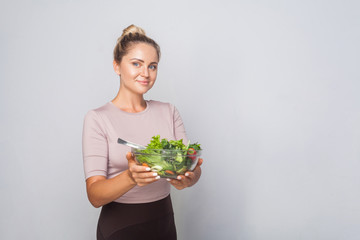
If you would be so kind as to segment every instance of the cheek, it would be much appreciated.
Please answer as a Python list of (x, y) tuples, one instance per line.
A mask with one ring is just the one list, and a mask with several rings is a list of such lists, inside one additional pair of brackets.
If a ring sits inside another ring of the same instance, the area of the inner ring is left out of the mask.
[(139, 74), (138, 75), (137, 71), (127, 71), (123, 73), (125, 74), (121, 76), (125, 79), (127, 79), (132, 80), (136, 78)]
[(128, 75), (131, 76), (135, 76), (139, 75), (139, 71), (135, 69), (129, 69), (128, 71)]
[(151, 77), (154, 79), (152, 80), (156, 80), (157, 76), (157, 70), (156, 72), (152, 72), (151, 75)]

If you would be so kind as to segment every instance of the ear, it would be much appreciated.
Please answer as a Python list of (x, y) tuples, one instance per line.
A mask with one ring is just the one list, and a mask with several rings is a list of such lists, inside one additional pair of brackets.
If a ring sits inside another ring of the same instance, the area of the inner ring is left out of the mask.
[(120, 64), (118, 64), (114, 59), (113, 62), (113, 66), (114, 70), (116, 73), (116, 74), (120, 76)]

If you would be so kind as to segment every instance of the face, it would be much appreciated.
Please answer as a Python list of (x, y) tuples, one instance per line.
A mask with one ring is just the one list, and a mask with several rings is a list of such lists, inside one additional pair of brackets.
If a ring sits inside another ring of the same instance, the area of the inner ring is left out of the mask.
[(125, 89), (133, 93), (138, 94), (143, 94), (150, 90), (154, 84), (157, 76), (158, 58), (156, 50), (153, 46), (145, 43), (137, 43), (132, 46), (126, 55), (124, 56), (119, 64), (114, 61), (114, 69), (117, 74), (120, 75), (121, 83), (121, 88)]

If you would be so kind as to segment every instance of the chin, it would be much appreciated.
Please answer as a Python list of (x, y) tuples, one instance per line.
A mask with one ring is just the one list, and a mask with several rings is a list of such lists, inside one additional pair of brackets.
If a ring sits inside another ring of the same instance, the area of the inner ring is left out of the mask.
[(137, 93), (142, 95), (148, 92), (151, 88), (147, 89), (138, 90)]
[(152, 87), (153, 86), (146, 86), (148, 87), (143, 87), (138, 89), (138, 92), (142, 94), (144, 94), (148, 92)]

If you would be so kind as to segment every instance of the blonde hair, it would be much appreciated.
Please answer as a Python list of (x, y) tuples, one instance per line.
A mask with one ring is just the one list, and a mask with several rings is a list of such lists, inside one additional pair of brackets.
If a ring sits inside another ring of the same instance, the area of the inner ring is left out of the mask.
[(122, 62), (121, 61), (123, 56), (127, 54), (129, 50), (133, 45), (133, 44), (140, 43), (145, 43), (149, 44), (154, 47), (157, 52), (158, 57), (160, 60), (160, 48), (158, 44), (152, 39), (146, 36), (146, 35), (145, 31), (141, 28), (132, 24), (133, 25), (131, 25), (124, 29), (122, 35), (117, 39), (117, 43), (114, 49), (114, 60), (118, 63)]

